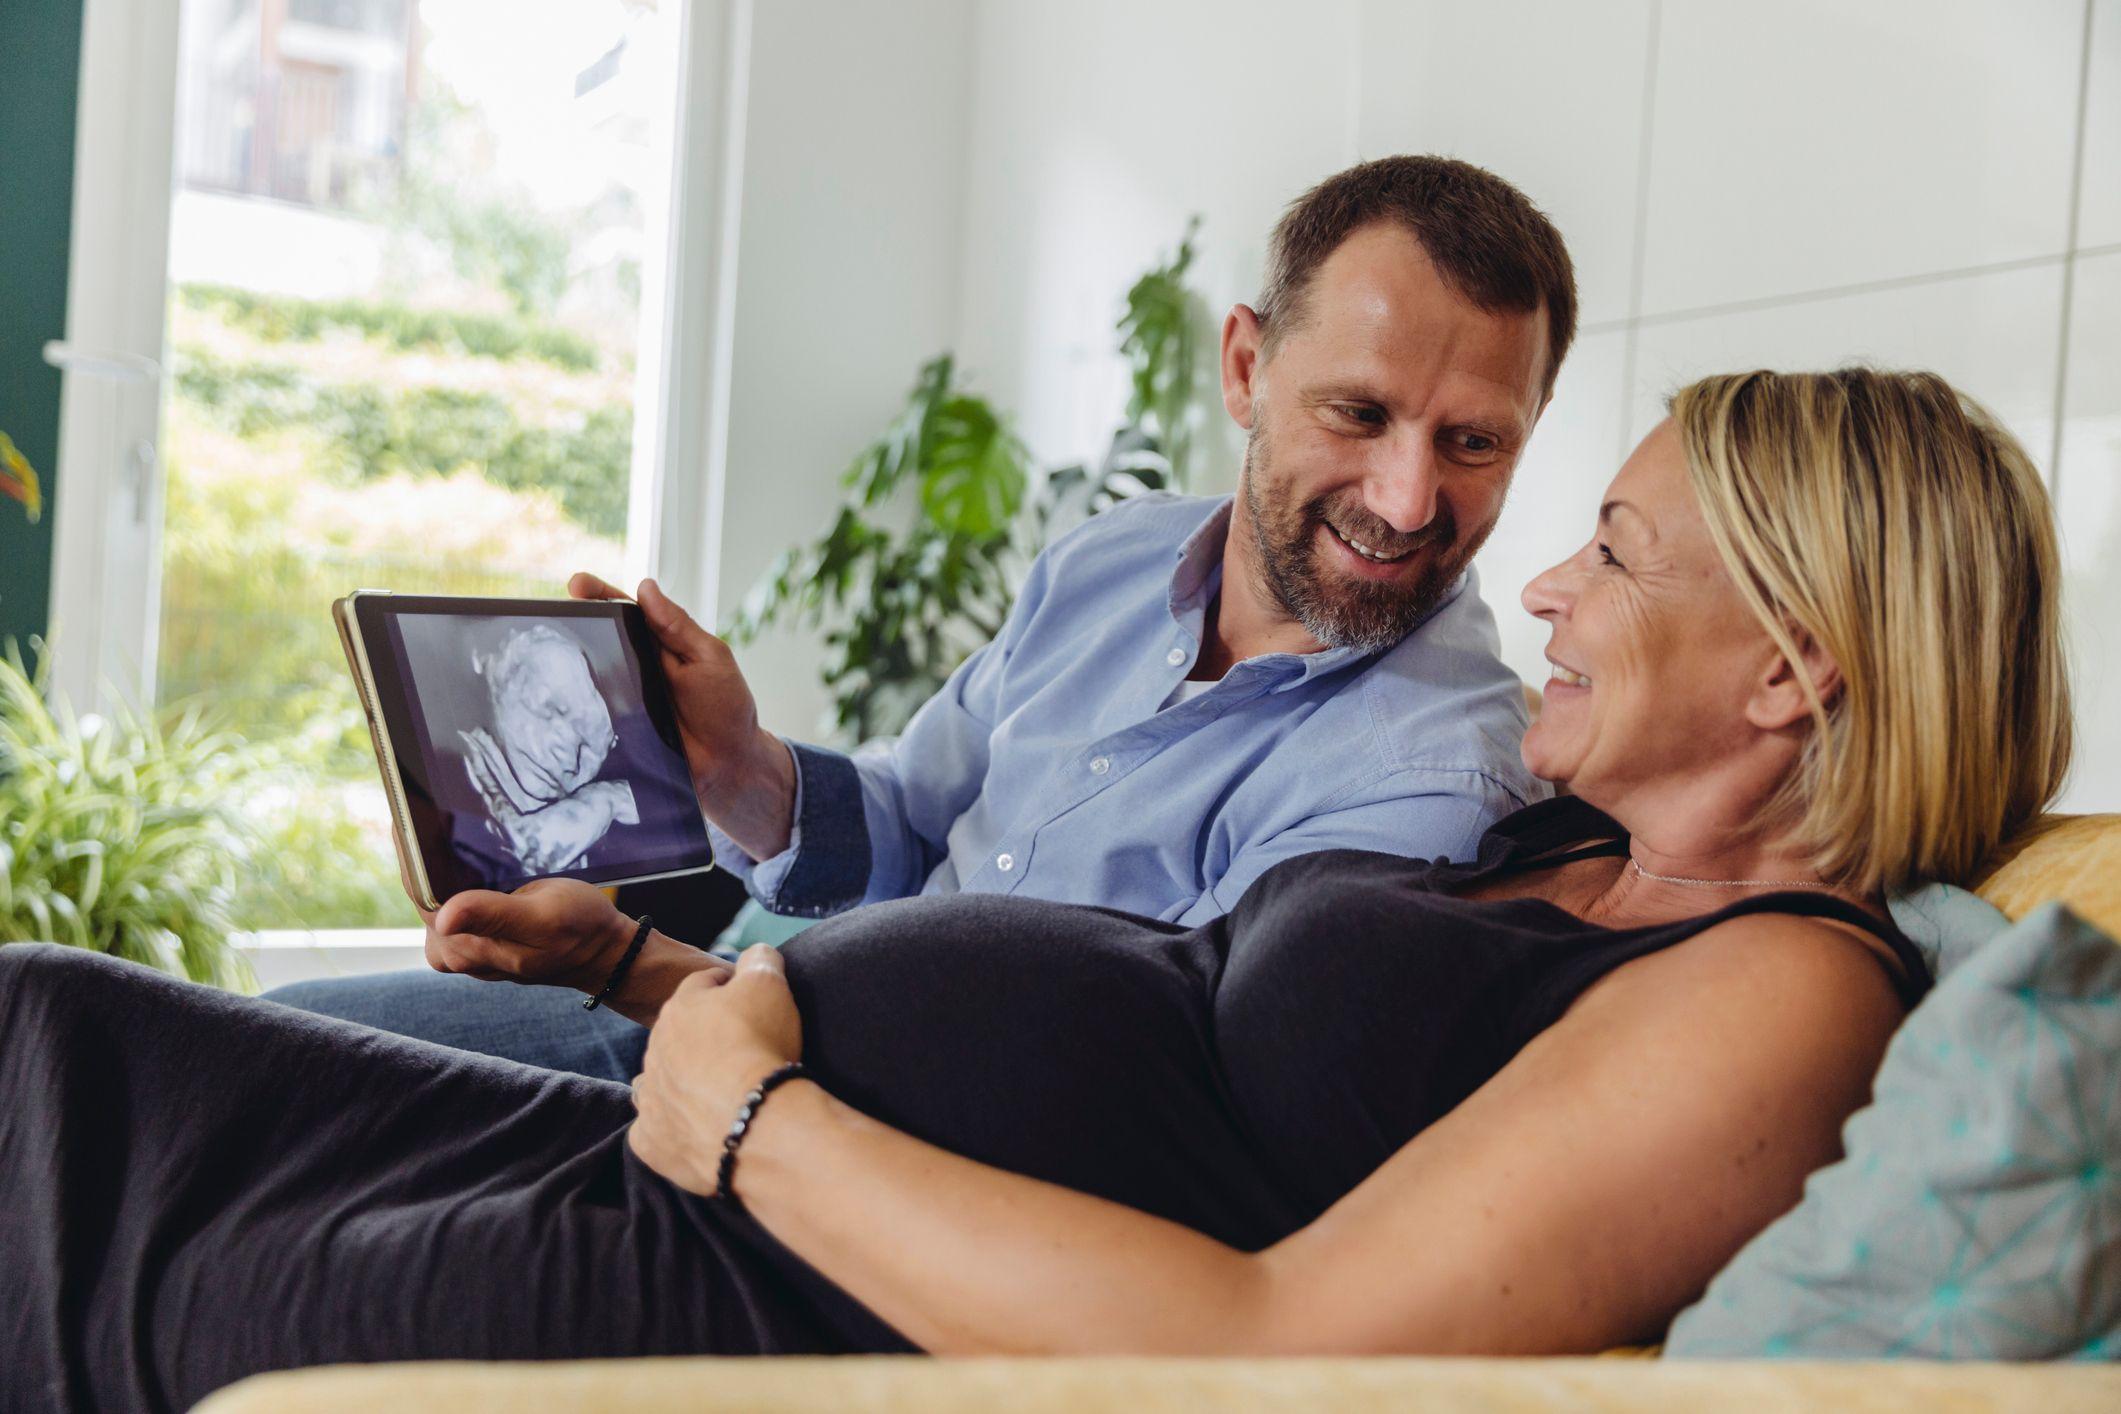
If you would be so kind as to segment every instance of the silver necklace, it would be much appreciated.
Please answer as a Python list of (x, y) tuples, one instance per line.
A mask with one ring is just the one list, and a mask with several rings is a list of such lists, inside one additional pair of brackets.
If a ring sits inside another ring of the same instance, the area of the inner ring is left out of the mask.
[(1641, 877), (1666, 883), (1698, 887), (1764, 887), (1826, 890), (1832, 888), (1828, 883), (1784, 880), (1701, 879), (1662, 875), (1644, 869), (1630, 856), (1629, 866)]

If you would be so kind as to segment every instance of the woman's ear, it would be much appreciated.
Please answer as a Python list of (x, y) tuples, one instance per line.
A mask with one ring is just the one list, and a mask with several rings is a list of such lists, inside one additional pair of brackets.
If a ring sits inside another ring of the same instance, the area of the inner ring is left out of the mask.
[[(1747, 722), (1763, 730), (1778, 731), (1810, 718), (1812, 709), (1797, 668), (1786, 654), (1776, 651), (1770, 655), (1766, 668), (1747, 704)], [(1786, 631), (1797, 650), (1799, 662), (1822, 703), (1832, 704), (1843, 685), (1838, 664), (1810, 633), (1795, 624), (1787, 624)]]

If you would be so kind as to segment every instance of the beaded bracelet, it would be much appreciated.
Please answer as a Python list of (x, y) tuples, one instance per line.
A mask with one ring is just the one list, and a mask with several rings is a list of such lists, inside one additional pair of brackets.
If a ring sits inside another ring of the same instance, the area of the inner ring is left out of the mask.
[(733, 1189), (733, 1179), (738, 1149), (754, 1116), (769, 1094), (784, 1083), (801, 1075), (804, 1068), (800, 1062), (789, 1062), (777, 1068), (763, 1079), (745, 1098), (723, 1143), (723, 1153), (718, 1167), (715, 1196), (742, 1207)]
[(583, 1010), (595, 1010), (612, 994), (637, 957), (649, 935), (652, 923), (651, 917), (644, 913), (640, 918), (634, 935), (626, 951), (609, 976), (600, 991), (583, 1002)]

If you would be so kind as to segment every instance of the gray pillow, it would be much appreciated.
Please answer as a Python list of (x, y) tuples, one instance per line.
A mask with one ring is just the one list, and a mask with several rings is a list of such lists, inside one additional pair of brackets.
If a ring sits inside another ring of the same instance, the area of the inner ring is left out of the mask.
[(1924, 955), (1934, 977), (1943, 979), (1985, 944), (2011, 927), (2008, 918), (1991, 904), (1966, 889), (1943, 883), (1930, 883), (1890, 894), (1886, 903), (1894, 923)]

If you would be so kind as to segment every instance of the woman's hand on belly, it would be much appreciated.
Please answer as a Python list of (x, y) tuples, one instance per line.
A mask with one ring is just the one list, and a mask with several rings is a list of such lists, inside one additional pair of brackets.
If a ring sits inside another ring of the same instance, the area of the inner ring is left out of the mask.
[(663, 1006), (650, 1035), (642, 1072), (633, 1085), (637, 1117), (629, 1132), (629, 1146), (646, 1165), (676, 1185), (701, 1196), (715, 1196), (724, 1141), (746, 1094), (770, 1072), (801, 1057), (801, 1022), (777, 949), (761, 943), (747, 950), (732, 974), (699, 974), (685, 980)]

